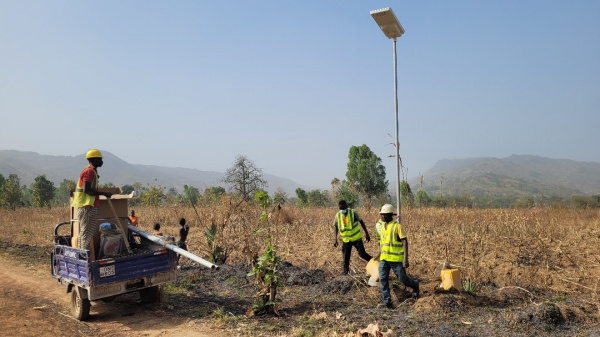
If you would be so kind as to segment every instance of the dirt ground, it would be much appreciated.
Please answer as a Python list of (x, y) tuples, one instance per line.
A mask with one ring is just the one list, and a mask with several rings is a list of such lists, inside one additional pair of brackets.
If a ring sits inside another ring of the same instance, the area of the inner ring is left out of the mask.
[(215, 337), (228, 336), (225, 332), (214, 331), (191, 319), (178, 317), (161, 312), (160, 305), (142, 305), (137, 294), (131, 294), (120, 297), (109, 303), (94, 302), (91, 311), (91, 318), (83, 323), (71, 317), (70, 308), (70, 296), (65, 292), (65, 288), (56, 282), (51, 276), (46, 265), (28, 263), (5, 254), (0, 254), (0, 335), (7, 336), (169, 336)]
[(597, 307), (593, 299), (544, 293), (538, 289), (518, 287), (498, 287), (493, 284), (485, 285), (474, 294), (456, 291), (440, 291), (438, 279), (421, 280), (422, 297), (416, 299), (395, 280), (391, 283), (397, 309), (381, 308), (379, 288), (367, 286), (364, 271), (355, 271), (348, 276), (336, 276), (317, 269), (300, 269), (286, 262), (281, 269), (285, 281), (279, 292), (278, 316), (246, 316), (254, 300), (254, 290), (251, 280), (246, 275), (251, 267), (222, 265), (218, 272), (187, 264), (180, 273), (176, 284), (166, 286), (163, 303), (146, 305), (141, 303), (138, 294), (134, 293), (118, 297), (112, 302), (92, 302), (90, 320), (83, 322), (72, 319), (70, 312), (70, 296), (65, 293), (65, 289), (50, 276), (48, 249), (0, 242), (0, 334), (8, 336), (87, 336), (91, 335), (118, 336), (357, 336), (357, 332), (372, 324), (378, 324), (380, 330), (396, 336), (600, 336), (600, 327)]

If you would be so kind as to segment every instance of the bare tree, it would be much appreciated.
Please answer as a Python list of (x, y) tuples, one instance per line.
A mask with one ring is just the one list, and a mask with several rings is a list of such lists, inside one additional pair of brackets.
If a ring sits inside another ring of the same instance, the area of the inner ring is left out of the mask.
[(238, 192), (246, 202), (253, 198), (254, 193), (267, 186), (267, 181), (262, 176), (262, 170), (255, 165), (253, 161), (242, 155), (238, 155), (235, 160), (233, 166), (226, 170), (225, 176), (222, 180), (222, 182), (228, 185), (232, 191)]

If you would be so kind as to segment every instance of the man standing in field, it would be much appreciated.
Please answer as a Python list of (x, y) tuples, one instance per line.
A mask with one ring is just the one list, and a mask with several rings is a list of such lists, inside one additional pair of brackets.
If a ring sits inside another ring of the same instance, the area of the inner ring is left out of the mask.
[(334, 247), (338, 247), (338, 241), (337, 237), (339, 232), (342, 238), (343, 274), (348, 274), (352, 247), (355, 247), (360, 257), (366, 261), (371, 260), (372, 256), (366, 252), (362, 241), (362, 236), (358, 222), (361, 225), (365, 233), (366, 242), (370, 242), (370, 237), (364, 222), (355, 210), (348, 207), (345, 200), (339, 200), (339, 211), (336, 215), (333, 222), (334, 230)]
[(380, 214), (381, 218), (376, 225), (377, 235), (380, 245), (380, 257), (379, 274), (380, 288), (385, 306), (389, 308), (394, 308), (391, 297), (389, 283), (389, 273), (392, 269), (398, 280), (406, 286), (412, 288), (416, 296), (419, 297), (419, 283), (407, 276), (405, 268), (409, 268), (408, 249), (408, 241), (402, 225), (393, 218), (394, 214), (394, 206), (387, 204), (381, 208)]
[(82, 249), (90, 249), (90, 243), (97, 229), (97, 221), (99, 206), (99, 196), (102, 195), (110, 199), (113, 193), (107, 192), (98, 192), (99, 176), (96, 169), (103, 165), (103, 159), (99, 150), (95, 149), (91, 149), (85, 154), (88, 161), (88, 165), (81, 173), (74, 193), (73, 206), (78, 208), (78, 217), (80, 229), (80, 233), (78, 247)]
[[(139, 227), (139, 218), (135, 215), (135, 211), (133, 209), (129, 218), (131, 225), (135, 227)], [(129, 233), (131, 237), (130, 240), (132, 239), (135, 240), (136, 243), (141, 243), (141, 239), (139, 235), (135, 234), (134, 234), (130, 231)]]
[(134, 227), (138, 227), (139, 222), (139, 218), (135, 215), (135, 211), (133, 209), (129, 218), (131, 222), (131, 223)]
[[(189, 232), (189, 227), (190, 226), (186, 225), (186, 221), (185, 218), (180, 218), (179, 223), (179, 239), (176, 243), (177, 246), (182, 249), (187, 250), (186, 240)], [(179, 265), (180, 257), (179, 253), (177, 256), (177, 264)], [(180, 266), (177, 268), (180, 269)]]

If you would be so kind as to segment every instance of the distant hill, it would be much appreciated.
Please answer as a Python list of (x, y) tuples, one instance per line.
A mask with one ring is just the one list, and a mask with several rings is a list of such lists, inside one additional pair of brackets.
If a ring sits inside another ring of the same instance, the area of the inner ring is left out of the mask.
[[(181, 194), (184, 185), (197, 187), (202, 193), (205, 188), (212, 186), (224, 186), (220, 181), (225, 173), (210, 171), (202, 171), (195, 169), (165, 167), (148, 165), (130, 164), (107, 151), (102, 151), (105, 163), (103, 167), (99, 169), (101, 183), (110, 182), (119, 187), (128, 184), (139, 182), (143, 184), (159, 185), (168, 188), (175, 187)], [(0, 172), (6, 178), (11, 174), (18, 174), (22, 185), (30, 185), (38, 175), (45, 174), (47, 179), (53, 182), (57, 186), (65, 179), (76, 180), (87, 163), (84, 154), (76, 156), (63, 156), (41, 155), (37, 153), (12, 150), (0, 150)], [(291, 180), (267, 174), (263, 172), (263, 176), (268, 182), (267, 192), (274, 193), (279, 187), (290, 196), (295, 196), (295, 190), (299, 187), (309, 191), (316, 188), (301, 185)]]
[[(574, 195), (600, 195), (600, 163), (547, 158), (528, 155), (513, 155), (506, 158), (495, 158), (445, 159), (440, 161), (424, 174), (423, 188), (430, 197), (442, 195), (460, 196), (465, 195), (475, 196), (504, 197), (511, 196), (515, 197), (543, 195), (547, 197), (551, 196), (570, 197)], [(419, 177), (408, 180), (414, 193), (419, 190)]]
[[(461, 196), (465, 195), (490, 197), (557, 196), (568, 198), (574, 195), (600, 195), (600, 163), (547, 158), (528, 155), (513, 155), (506, 158), (493, 158), (445, 159), (438, 162), (424, 174), (423, 188), (430, 197), (442, 195)], [(183, 192), (183, 185), (195, 186), (202, 192), (206, 188), (212, 186), (224, 186), (220, 181), (225, 173), (184, 168), (173, 168), (149, 165), (130, 164), (107, 151), (101, 151), (105, 157), (105, 164), (100, 170), (101, 182), (111, 182), (117, 186), (139, 182), (143, 184), (159, 185), (168, 188), (175, 187), (179, 192)], [(23, 185), (30, 185), (38, 175), (43, 174), (58, 186), (63, 179), (75, 180), (87, 162), (83, 154), (76, 156), (61, 156), (41, 155), (37, 153), (11, 150), (0, 150), (0, 173), (7, 178), (9, 174), (17, 173)], [(290, 196), (294, 196), (297, 187), (312, 191), (315, 187), (301, 185), (289, 179), (263, 173), (264, 178), (270, 182), (267, 190), (270, 194), (280, 188)], [(419, 190), (419, 177), (408, 180), (414, 193)], [(395, 194), (394, 182), (390, 182), (391, 194)]]

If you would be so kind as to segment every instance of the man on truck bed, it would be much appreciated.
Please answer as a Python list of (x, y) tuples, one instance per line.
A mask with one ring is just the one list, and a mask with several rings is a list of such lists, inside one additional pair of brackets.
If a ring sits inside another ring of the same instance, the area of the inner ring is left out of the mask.
[(90, 243), (97, 229), (96, 223), (98, 215), (99, 205), (99, 196), (103, 195), (107, 198), (111, 199), (112, 193), (108, 192), (102, 192), (98, 191), (99, 180), (99, 176), (97, 172), (97, 168), (103, 166), (103, 159), (99, 150), (95, 149), (91, 149), (86, 154), (86, 158), (90, 164), (81, 172), (75, 191), (73, 201), (73, 207), (78, 208), (78, 215), (80, 230), (78, 247), (82, 249), (90, 249)]

